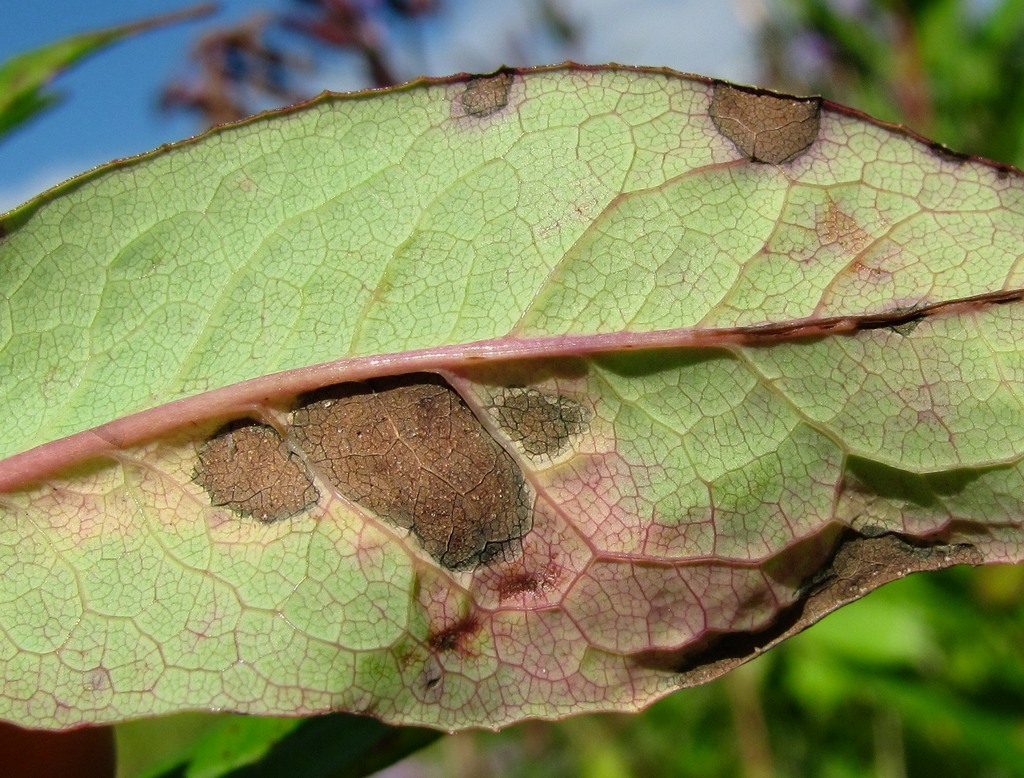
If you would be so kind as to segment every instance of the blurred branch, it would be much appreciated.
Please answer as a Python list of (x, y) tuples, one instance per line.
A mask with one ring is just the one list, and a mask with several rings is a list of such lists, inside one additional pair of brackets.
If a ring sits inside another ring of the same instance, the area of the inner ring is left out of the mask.
[(745, 778), (772, 778), (776, 775), (768, 730), (761, 698), (762, 677), (760, 664), (748, 664), (737, 668), (723, 678), (723, 682), (730, 704), (737, 747)]
[(201, 76), (192, 84), (180, 80), (168, 85), (161, 97), (161, 108), (184, 108), (197, 111), (211, 124), (234, 121), (251, 114), (245, 99), (245, 92), (267, 95), (281, 102), (296, 102), (303, 96), (287, 86), (286, 68), (302, 67), (303, 63), (264, 42), (264, 29), (270, 19), (265, 15), (258, 15), (235, 27), (217, 30), (204, 35), (193, 48), (192, 56)]
[(359, 2), (355, 0), (296, 0), (297, 4), (308, 6), (308, 10), (282, 14), (258, 13), (239, 24), (207, 32), (193, 48), (190, 57), (195, 74), (190, 78), (179, 78), (165, 88), (160, 100), (161, 108), (196, 112), (210, 125), (239, 120), (259, 110), (254, 104), (284, 104), (298, 102), (308, 95), (294, 84), (297, 74), (307, 74), (313, 70), (309, 58), (290, 54), (282, 45), (271, 45), (268, 41), (277, 32), (292, 32), (305, 41), (356, 54), (365, 68), (373, 86), (382, 87), (399, 83), (385, 50), (387, 20), (392, 24), (415, 24), (440, 8), (439, 0), (380, 0)]
[[(423, 31), (425, 21), (442, 15), (442, 0), (293, 0), (293, 9), (281, 14), (260, 13), (236, 25), (210, 30), (191, 48), (189, 75), (175, 80), (164, 89), (159, 102), (164, 110), (185, 110), (199, 115), (209, 125), (238, 120), (264, 109), (296, 102), (311, 96), (300, 84), (314, 69), (312, 55), (293, 55), (290, 50), (313, 51), (315, 46), (345, 57), (363, 71), (366, 86), (383, 87), (395, 85), (423, 73), (423, 64), (417, 72), (404, 72), (401, 64), (410, 58), (399, 56), (395, 41), (409, 41), (411, 33)], [(501, 57), (510, 57), (522, 65), (537, 64), (537, 50), (543, 49), (548, 60), (552, 43), (558, 60), (568, 58), (580, 36), (580, 28), (559, 0), (533, 0), (529, 35), (513, 35)], [(517, 63), (495, 60), (494, 66)]]

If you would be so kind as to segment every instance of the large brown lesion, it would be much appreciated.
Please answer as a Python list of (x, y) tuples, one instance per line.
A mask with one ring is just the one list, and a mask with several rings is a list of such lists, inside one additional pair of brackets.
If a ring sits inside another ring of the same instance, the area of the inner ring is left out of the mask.
[(319, 494), (309, 473), (299, 458), (291, 452), (275, 429), (252, 420), (242, 420), (223, 427), (199, 448), (193, 480), (208, 493), (212, 505), (231, 509), (246, 517), (252, 517), (264, 522), (271, 522), (294, 516), (318, 502)]
[(796, 98), (753, 89), (745, 89), (721, 82), (716, 82), (709, 111), (716, 128), (752, 161), (773, 164), (781, 164), (792, 160), (807, 150), (819, 136), (821, 98)]
[(396, 526), (411, 530), (431, 556), (448, 569), (466, 569), (495, 559), (514, 557), (519, 539), (531, 528), (532, 506), (522, 474), (510, 455), (495, 441), (455, 391), (438, 376), (414, 375), (335, 386), (312, 396), (292, 414), (292, 432), (299, 448), (341, 495)]

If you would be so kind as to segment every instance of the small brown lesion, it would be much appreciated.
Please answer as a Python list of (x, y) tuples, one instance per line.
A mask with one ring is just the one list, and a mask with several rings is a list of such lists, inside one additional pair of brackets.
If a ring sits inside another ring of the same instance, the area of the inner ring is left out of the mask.
[(815, 142), (819, 134), (821, 99), (816, 97), (804, 98), (781, 95), (754, 89), (737, 87), (723, 82), (716, 82), (709, 112), (715, 127), (752, 161), (770, 164), (781, 164), (792, 160), (804, 152)]
[(319, 499), (319, 494), (308, 471), (298, 456), (291, 452), (276, 430), (270, 426), (249, 419), (230, 423), (219, 430), (199, 447), (193, 480), (208, 493), (212, 506), (227, 508), (244, 516), (268, 523), (291, 517), (313, 506)]
[(592, 417), (591, 411), (576, 400), (561, 395), (547, 393), (531, 387), (511, 387), (498, 392), (492, 399), (489, 410), (502, 431), (529, 456), (555, 458), (569, 450), (573, 441), (587, 431)]
[(461, 105), (465, 115), (482, 118), (495, 114), (507, 106), (510, 92), (514, 77), (511, 71), (502, 70), (492, 75), (475, 77), (469, 81), (461, 96)]
[(535, 597), (540, 596), (556, 587), (559, 581), (561, 568), (552, 560), (549, 566), (538, 572), (521, 571), (502, 578), (498, 585), (499, 602), (503, 603), (508, 600), (524, 595)]
[(856, 254), (865, 248), (872, 240), (871, 235), (862, 228), (855, 218), (841, 208), (832, 197), (828, 196), (825, 203), (818, 210), (817, 233), (822, 245), (837, 245), (847, 253)]
[(891, 313), (893, 317), (893, 323), (889, 325), (888, 329), (898, 335), (904, 337), (908, 337), (914, 332), (924, 319), (926, 314), (921, 309), (921, 305), (913, 305), (909, 306), (899, 306), (893, 309)]
[(462, 619), (457, 623), (430, 636), (427, 643), (434, 652), (447, 652), (456, 651), (461, 654), (467, 654), (471, 653), (469, 644), (482, 625), (476, 617), (472, 615)]
[(949, 161), (958, 164), (963, 164), (971, 160), (971, 155), (954, 150), (938, 142), (932, 142), (928, 144), (929, 150), (937, 157), (945, 161)]

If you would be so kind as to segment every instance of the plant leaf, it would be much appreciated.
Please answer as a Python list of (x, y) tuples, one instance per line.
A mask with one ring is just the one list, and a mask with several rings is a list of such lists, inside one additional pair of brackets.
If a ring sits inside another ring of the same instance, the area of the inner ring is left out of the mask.
[(8, 572), (0, 589), (1, 715), (33, 726), (64, 727), (198, 707), (285, 716), (341, 709), (449, 729), (598, 710), (637, 708), (674, 689), (711, 679), (870, 589), (919, 569), (1019, 560), (1024, 436), (1021, 238), (1024, 180), (1013, 168), (961, 156), (824, 100), (790, 97), (660, 70), (565, 66), (416, 83), (380, 93), (330, 95), (82, 176), (3, 217), (0, 392), (13, 422), (0, 430), (0, 558)]
[(213, 4), (203, 4), (178, 12), (152, 17), (136, 22), (75, 35), (18, 55), (0, 64), (0, 139), (33, 116), (60, 101), (59, 95), (45, 90), (50, 81), (66, 69), (86, 57), (124, 38), (152, 28), (206, 15), (214, 10)]

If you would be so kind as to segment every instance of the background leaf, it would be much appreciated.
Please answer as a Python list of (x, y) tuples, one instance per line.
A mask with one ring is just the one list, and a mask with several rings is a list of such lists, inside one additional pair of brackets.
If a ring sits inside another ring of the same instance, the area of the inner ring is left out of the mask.
[(60, 101), (59, 94), (46, 90), (47, 85), (64, 70), (88, 56), (125, 37), (157, 27), (207, 15), (214, 10), (213, 4), (198, 5), (186, 10), (70, 37), (15, 56), (0, 65), (0, 139), (38, 113)]

